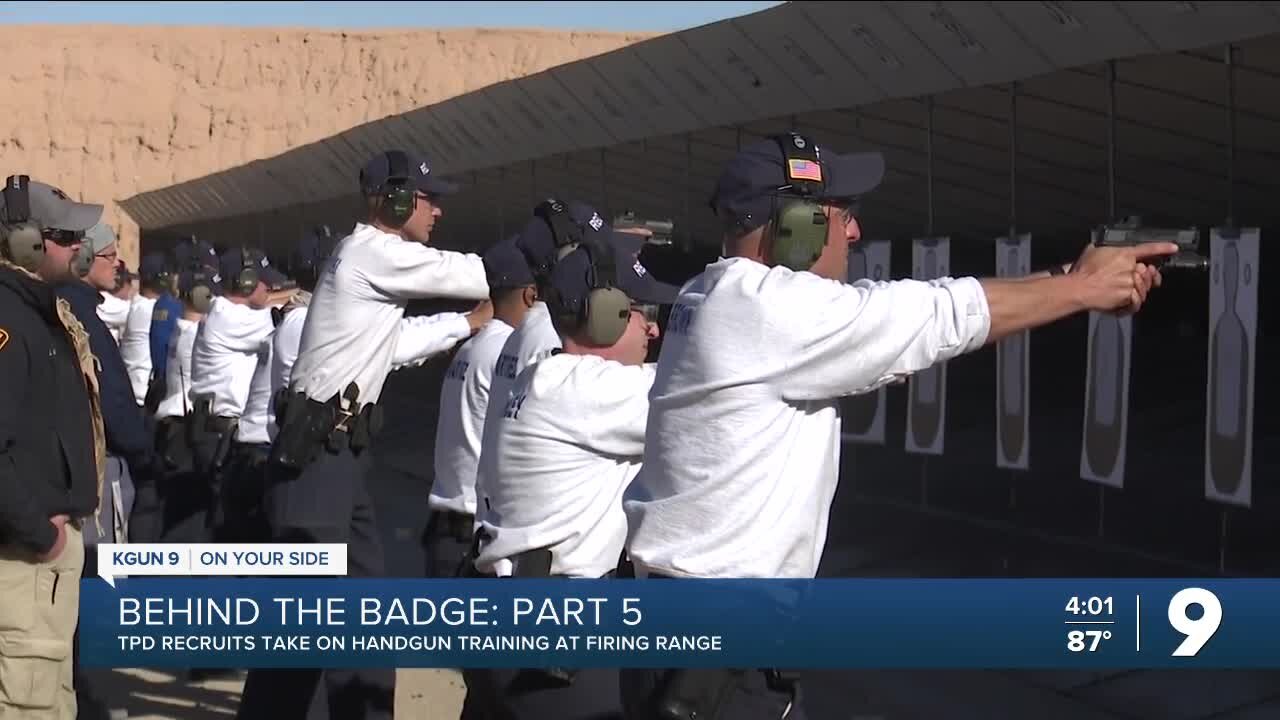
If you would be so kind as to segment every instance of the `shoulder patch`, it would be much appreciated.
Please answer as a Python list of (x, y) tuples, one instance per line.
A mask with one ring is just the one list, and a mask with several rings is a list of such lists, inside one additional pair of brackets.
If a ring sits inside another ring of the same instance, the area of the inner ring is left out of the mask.
[(6, 329), (0, 328), (0, 350), (3, 350), (7, 344), (10, 338), (10, 335)]

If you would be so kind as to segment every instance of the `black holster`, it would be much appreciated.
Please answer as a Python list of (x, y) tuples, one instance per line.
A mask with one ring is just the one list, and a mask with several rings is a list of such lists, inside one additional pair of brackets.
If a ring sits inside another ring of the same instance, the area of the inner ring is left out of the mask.
[(792, 704), (796, 698), (796, 688), (799, 678), (799, 672), (775, 669), (756, 670), (687, 668), (668, 671), (655, 693), (654, 708), (661, 720), (720, 720), (725, 701), (736, 685), (747, 672), (762, 672), (771, 690), (790, 694)]
[(218, 433), (218, 440), (215, 451), (212, 457), (212, 470), (217, 471), (224, 467), (229, 456), (234, 443), (238, 434), (238, 418), (217, 418), (213, 424), (212, 431)]
[(729, 669), (713, 669), (690, 668), (668, 671), (657, 689), (654, 702), (657, 715), (664, 720), (719, 720), (724, 702), (745, 671)]
[[(373, 404), (366, 404), (355, 409), (359, 394), (358, 385), (351, 383), (341, 397), (336, 395), (325, 403), (315, 401), (304, 394), (282, 390), (276, 399), (277, 423), (279, 431), (273, 443), (269, 461), (297, 471), (301, 470), (315, 460), (322, 450), (336, 454), (348, 449), (357, 455), (368, 448), (382, 421), (381, 408)], [(344, 398), (350, 410), (344, 411), (342, 407)]]
[(143, 405), (147, 415), (154, 415), (157, 411), (159, 405), (167, 394), (167, 379), (164, 373), (156, 373), (150, 380), (144, 398)]
[(155, 432), (155, 449), (157, 454), (163, 461), (166, 471), (194, 469), (194, 455), (190, 440), (189, 417), (172, 417), (157, 421)]
[[(558, 577), (551, 574), (551, 569), (553, 558), (551, 551), (545, 547), (526, 551), (516, 556), (514, 564), (513, 578), (545, 578)], [(547, 667), (543, 668), (528, 668), (522, 672), (537, 673), (565, 686), (570, 685), (574, 682), (578, 670), (572, 668), (556, 667)]]
[(192, 397), (192, 411), (188, 417), (187, 430), (187, 439), (190, 446), (194, 447), (199, 441), (199, 435), (204, 432), (210, 418), (213, 395), (207, 394)]

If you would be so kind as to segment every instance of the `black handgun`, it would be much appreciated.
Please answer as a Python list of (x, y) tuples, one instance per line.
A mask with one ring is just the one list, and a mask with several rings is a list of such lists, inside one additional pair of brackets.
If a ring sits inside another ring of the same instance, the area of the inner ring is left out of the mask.
[(1210, 259), (1200, 252), (1200, 232), (1197, 228), (1181, 229), (1154, 228), (1142, 226), (1137, 220), (1121, 224), (1101, 227), (1094, 232), (1094, 245), (1101, 247), (1132, 247), (1147, 243), (1162, 242), (1171, 242), (1177, 244), (1181, 250), (1172, 256), (1146, 259), (1142, 262), (1153, 265), (1162, 270), (1169, 269), (1208, 271), (1210, 264)]

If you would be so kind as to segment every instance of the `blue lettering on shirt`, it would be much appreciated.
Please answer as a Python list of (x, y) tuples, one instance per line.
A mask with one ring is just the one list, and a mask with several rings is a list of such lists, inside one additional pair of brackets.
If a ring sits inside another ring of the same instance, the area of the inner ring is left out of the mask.
[(673, 306), (668, 323), (667, 332), (683, 335), (687, 335), (695, 315), (695, 308), (682, 304), (677, 304)]
[(456, 380), (460, 381), (464, 380), (469, 367), (469, 362), (463, 359), (456, 359), (449, 367), (446, 373), (446, 379)]
[(495, 373), (499, 376), (514, 380), (516, 376), (517, 358), (514, 356), (503, 354), (499, 357), (495, 367)]
[(504, 417), (511, 419), (518, 419), (518, 415), (526, 398), (526, 394), (522, 393), (521, 394), (513, 395), (507, 401), (504, 412)]

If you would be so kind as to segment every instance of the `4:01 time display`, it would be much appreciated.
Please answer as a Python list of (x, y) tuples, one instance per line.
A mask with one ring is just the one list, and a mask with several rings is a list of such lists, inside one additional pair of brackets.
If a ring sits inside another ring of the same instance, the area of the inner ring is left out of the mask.
[(1092, 616), (1103, 615), (1110, 615), (1114, 613), (1112, 596), (1100, 597), (1094, 596), (1086, 598), (1072, 596), (1066, 604), (1065, 611), (1074, 615), (1088, 615)]

